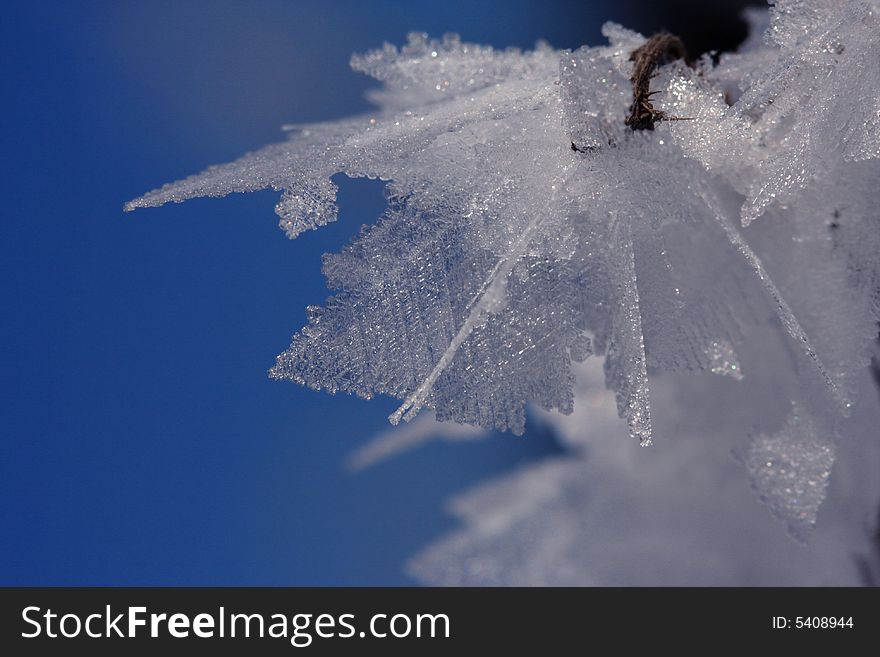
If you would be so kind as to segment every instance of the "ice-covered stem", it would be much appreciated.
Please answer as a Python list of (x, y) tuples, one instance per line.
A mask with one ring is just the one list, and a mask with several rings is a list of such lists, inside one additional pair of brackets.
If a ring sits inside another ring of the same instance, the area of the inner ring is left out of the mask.
[(689, 120), (681, 117), (669, 117), (663, 112), (653, 107), (651, 97), (655, 92), (650, 92), (650, 82), (654, 75), (655, 69), (664, 64), (680, 59), (686, 60), (687, 54), (683, 42), (677, 37), (668, 33), (659, 33), (650, 38), (638, 48), (632, 51), (630, 58), (634, 63), (631, 79), (633, 90), (633, 102), (625, 124), (633, 130), (653, 130), (656, 122), (667, 120)]

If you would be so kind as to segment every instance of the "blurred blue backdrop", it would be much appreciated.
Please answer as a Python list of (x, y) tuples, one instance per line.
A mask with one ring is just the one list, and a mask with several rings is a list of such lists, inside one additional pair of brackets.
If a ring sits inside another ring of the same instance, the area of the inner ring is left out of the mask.
[(541, 37), (560, 48), (600, 42), (599, 25), (608, 18), (646, 30), (652, 25), (633, 3), (543, 0), (539, 2), (178, 2), (4, 2), (2, 12), (2, 204), (0, 276), (3, 297), (0, 474), (0, 585), (320, 585), (407, 584), (401, 567), (407, 556), (455, 524), (442, 511), (442, 500), (452, 492), (552, 449), (549, 439), (504, 436), (450, 448), (439, 443), (353, 476), (340, 467), (345, 455), (384, 428), (394, 401), (336, 397), (268, 380), (265, 372), (305, 320), (304, 307), (327, 297), (320, 271), (322, 253), (337, 249), (384, 208), (381, 185), (356, 180), (342, 186), (340, 222), (290, 243), (276, 227), (274, 192), (209, 200), (122, 215), (122, 203), (158, 185), (282, 138), (280, 124), (337, 118), (366, 110), (363, 92), (374, 83), (348, 70), (350, 53), (404, 40), (407, 31), (458, 32), (467, 40), (529, 48)]

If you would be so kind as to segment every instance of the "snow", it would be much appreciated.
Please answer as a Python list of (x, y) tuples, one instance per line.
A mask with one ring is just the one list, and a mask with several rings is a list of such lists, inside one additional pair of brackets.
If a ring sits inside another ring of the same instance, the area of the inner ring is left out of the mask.
[[(411, 420), (423, 409), (433, 409), (438, 419), (523, 433), (527, 404), (569, 415), (576, 406), (573, 365), (593, 354), (604, 357), (605, 384), (614, 394), (618, 413), (642, 446), (655, 441), (649, 373), (709, 371), (743, 379), (737, 358), (750, 347), (744, 335), (769, 322), (784, 331), (799, 391), (783, 401), (799, 404), (808, 429), (755, 440), (752, 456), (775, 450), (783, 457), (798, 433), (826, 445), (811, 427), (829, 427), (852, 410), (880, 315), (880, 220), (875, 202), (880, 170), (880, 68), (877, 0), (776, 2), (766, 21), (751, 13), (753, 26), (769, 25), (763, 40), (753, 35), (740, 53), (724, 55), (716, 66), (705, 56), (691, 68), (680, 60), (660, 67), (652, 84), (657, 109), (683, 121), (660, 122), (654, 131), (633, 131), (623, 123), (632, 100), (630, 55), (646, 38), (612, 23), (603, 28), (609, 45), (561, 52), (541, 43), (528, 53), (412, 34), (402, 49), (390, 45), (352, 58), (352, 67), (383, 82), (373, 115), (291, 128), (290, 139), (144, 195), (126, 205), (127, 210), (268, 187), (283, 192), (276, 211), (289, 238), (336, 220), (335, 173), (385, 180), (389, 209), (339, 253), (325, 256), (324, 273), (335, 295), (307, 312), (310, 323), (295, 335), (269, 374), (318, 389), (401, 399), (390, 421)], [(828, 475), (833, 457), (832, 447), (791, 472), (751, 470), (754, 485), (781, 518), (791, 519), (792, 501), (778, 490), (789, 474), (808, 486)], [(812, 524), (825, 486), (814, 485), (803, 522)]]
[[(855, 586), (865, 584), (858, 562), (875, 551), (870, 542), (880, 490), (876, 469), (880, 448), (873, 429), (880, 420), (880, 398), (868, 387), (866, 399), (840, 429), (849, 437), (837, 447), (833, 476), (827, 477), (828, 455), (819, 450), (815, 459), (798, 462), (796, 454), (828, 441), (821, 433), (806, 436), (803, 424), (794, 428), (777, 401), (778, 370), (789, 371), (788, 356), (766, 326), (752, 334), (754, 347), (744, 356), (749, 384), (713, 374), (662, 376), (653, 383), (656, 426), (668, 437), (668, 444), (638, 451), (624, 441), (627, 426), (618, 419), (613, 395), (602, 388), (602, 364), (592, 358), (577, 368), (576, 409), (570, 417), (541, 413), (538, 421), (550, 424), (566, 454), (533, 461), (454, 496), (447, 508), (459, 525), (433, 540), (410, 559), (406, 570), (419, 581), (429, 585), (766, 586)], [(768, 504), (780, 503), (772, 515), (807, 543), (793, 541), (761, 504), (756, 504), (745, 479), (755, 479), (745, 455), (765, 452), (764, 438), (775, 455), (788, 455), (801, 470), (757, 480), (769, 486)], [(817, 486), (806, 504), (784, 490), (797, 490), (813, 472)], [(759, 442), (755, 445), (739, 431), (743, 423), (756, 427)], [(794, 376), (785, 379), (783, 394), (798, 394)], [(823, 493), (828, 495), (812, 528), (814, 504)], [(446, 425), (433, 429), (441, 437)], [(865, 371), (861, 383), (870, 385)]]

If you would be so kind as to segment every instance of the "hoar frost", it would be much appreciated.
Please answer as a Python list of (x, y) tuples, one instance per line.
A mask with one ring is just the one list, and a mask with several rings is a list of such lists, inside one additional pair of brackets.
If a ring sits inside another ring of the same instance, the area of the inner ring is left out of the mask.
[[(633, 131), (624, 122), (633, 100), (631, 54), (646, 38), (609, 22), (602, 30), (610, 45), (561, 52), (541, 43), (529, 53), (413, 34), (402, 50), (390, 45), (352, 58), (352, 67), (384, 83), (371, 97), (378, 109), (367, 117), (291, 128), (290, 139), (147, 194), (125, 206), (128, 210), (192, 198), (269, 188), (283, 192), (276, 211), (289, 238), (336, 220), (334, 174), (385, 180), (388, 210), (343, 250), (325, 257), (324, 274), (335, 293), (323, 307), (308, 307), (308, 323), (278, 358), (270, 376), (334, 392), (391, 395), (403, 402), (390, 420), (410, 419), (423, 408), (433, 408), (438, 419), (523, 432), (526, 403), (570, 414), (574, 404), (572, 363), (594, 354), (604, 356), (604, 378), (632, 435), (645, 446), (653, 440), (648, 372), (657, 370), (710, 371), (741, 379), (737, 356), (748, 328), (774, 320), (784, 332), (802, 383), (793, 402), (823, 420), (792, 425), (785, 435), (821, 452), (803, 459), (811, 479), (831, 471), (830, 435), (815, 436), (815, 427), (833, 427), (855, 402), (855, 375), (866, 364), (880, 309), (880, 221), (875, 184), (880, 177), (880, 30), (877, 0), (779, 0), (769, 10), (763, 39), (753, 36), (737, 54), (662, 66), (652, 81), (652, 102), (661, 113), (691, 120), (658, 123), (654, 131)], [(785, 513), (778, 487), (762, 484), (761, 492)]]
[(818, 509), (825, 497), (827, 481), (834, 459), (834, 445), (828, 431), (821, 431), (809, 413), (795, 404), (780, 431), (769, 436), (762, 434), (753, 438), (745, 455), (745, 464), (751, 476), (752, 485), (760, 497), (787, 526), (793, 536), (800, 537), (815, 524)]

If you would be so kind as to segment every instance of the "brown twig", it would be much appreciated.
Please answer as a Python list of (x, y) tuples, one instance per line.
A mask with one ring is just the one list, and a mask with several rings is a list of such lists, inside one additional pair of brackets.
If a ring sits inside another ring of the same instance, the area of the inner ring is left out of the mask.
[(660, 33), (651, 37), (641, 46), (631, 53), (630, 60), (635, 62), (631, 79), (633, 90), (633, 103), (625, 123), (633, 130), (653, 130), (656, 122), (664, 121), (691, 120), (683, 117), (670, 117), (664, 112), (653, 107), (651, 96), (660, 91), (650, 92), (650, 81), (655, 75), (656, 68), (664, 64), (680, 59), (687, 60), (686, 50), (681, 40), (677, 37), (668, 33)]

